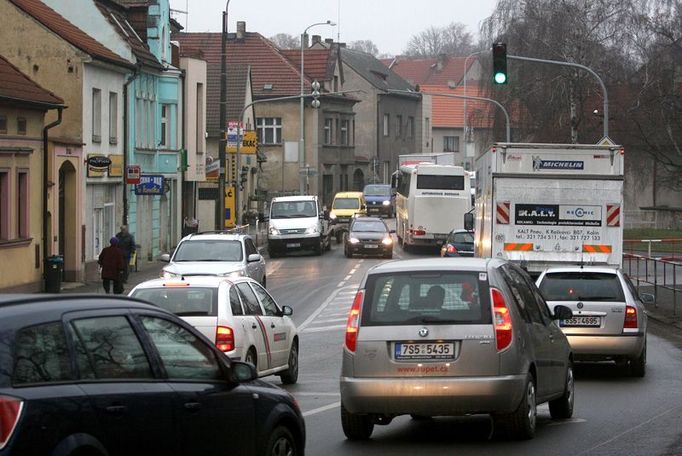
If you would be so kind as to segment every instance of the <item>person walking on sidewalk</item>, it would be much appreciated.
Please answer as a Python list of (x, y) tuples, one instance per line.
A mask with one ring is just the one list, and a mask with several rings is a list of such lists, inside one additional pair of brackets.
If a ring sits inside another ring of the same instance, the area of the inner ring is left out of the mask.
[(126, 267), (124, 272), (123, 281), (124, 283), (127, 282), (128, 278), (130, 264), (130, 260), (136, 249), (135, 240), (133, 235), (129, 233), (127, 225), (121, 225), (120, 232), (116, 234), (116, 238), (117, 238), (119, 242), (118, 247), (123, 253)]
[(125, 262), (123, 253), (118, 246), (119, 242), (117, 237), (110, 238), (110, 246), (103, 249), (99, 256), (98, 263), (102, 267), (101, 275), (103, 286), (105, 293), (109, 294), (111, 285), (113, 282), (113, 290), (114, 294), (119, 294), (123, 293), (123, 276), (127, 265)]

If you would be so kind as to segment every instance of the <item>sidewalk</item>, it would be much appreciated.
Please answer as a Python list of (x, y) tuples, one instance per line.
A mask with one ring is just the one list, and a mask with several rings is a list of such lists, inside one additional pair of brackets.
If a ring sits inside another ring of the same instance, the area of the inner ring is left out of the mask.
[(657, 292), (654, 291), (654, 287), (642, 285), (639, 292), (650, 293), (656, 295), (656, 300), (655, 304), (647, 304), (646, 309), (648, 317), (659, 322), (673, 327), (682, 332), (682, 291), (678, 291), (676, 296), (672, 290), (666, 289), (659, 287)]
[[(137, 285), (145, 281), (160, 277), (160, 272), (165, 263), (157, 261), (154, 262), (142, 261), (138, 265), (138, 272), (130, 272), (128, 281), (125, 285), (124, 296)], [(68, 293), (91, 294), (105, 294), (101, 280), (88, 282), (62, 282), (61, 293), (70, 294)]]

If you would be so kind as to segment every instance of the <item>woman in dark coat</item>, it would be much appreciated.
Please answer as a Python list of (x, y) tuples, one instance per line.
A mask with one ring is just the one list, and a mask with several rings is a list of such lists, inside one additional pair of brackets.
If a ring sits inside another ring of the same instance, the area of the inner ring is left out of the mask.
[(105, 292), (109, 295), (111, 283), (113, 282), (113, 290), (114, 294), (121, 294), (123, 290), (122, 276), (125, 271), (125, 262), (123, 253), (118, 246), (119, 239), (113, 236), (110, 240), (110, 246), (103, 249), (99, 256), (98, 263), (102, 267), (101, 276)]

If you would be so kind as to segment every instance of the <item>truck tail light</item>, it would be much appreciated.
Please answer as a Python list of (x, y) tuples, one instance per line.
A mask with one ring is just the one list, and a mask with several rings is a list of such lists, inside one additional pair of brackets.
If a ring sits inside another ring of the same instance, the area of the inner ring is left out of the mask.
[(509, 347), (512, 341), (512, 325), (511, 316), (507, 305), (504, 296), (501, 291), (495, 288), (491, 288), (491, 295), (493, 304), (495, 329), (496, 335), (496, 342), (497, 350), (501, 351)]
[(360, 309), (364, 296), (364, 290), (359, 290), (355, 297), (348, 317), (346, 329), (345, 342), (346, 348), (351, 352), (355, 352), (357, 344), (357, 340), (359, 329), (359, 319)]
[(215, 343), (217, 348), (223, 352), (227, 352), (231, 351), (235, 349), (235, 344), (234, 333), (231, 327), (224, 326), (217, 326), (216, 333), (216, 338)]
[(4, 396), (0, 396), (0, 450), (5, 447), (12, 436), (21, 415), (23, 408), (23, 401), (14, 397)]
[(638, 329), (637, 313), (637, 309), (633, 306), (626, 305), (626, 308), (623, 329)]

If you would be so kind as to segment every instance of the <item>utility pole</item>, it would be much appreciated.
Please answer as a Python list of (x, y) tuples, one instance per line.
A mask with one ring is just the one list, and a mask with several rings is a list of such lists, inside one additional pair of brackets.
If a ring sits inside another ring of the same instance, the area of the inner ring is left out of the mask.
[(227, 73), (227, 41), (228, 19), (228, 9), (230, 0), (227, 0), (226, 6), (222, 14), (221, 53), (220, 100), (220, 123), (221, 135), (219, 143), (219, 160), (220, 164), (219, 177), (219, 193), (218, 197), (219, 201), (219, 213), (216, 219), (216, 230), (225, 230), (225, 198), (226, 194), (225, 190), (226, 182), (226, 157), (227, 135), (226, 127), (227, 107), (227, 89), (226, 85)]

